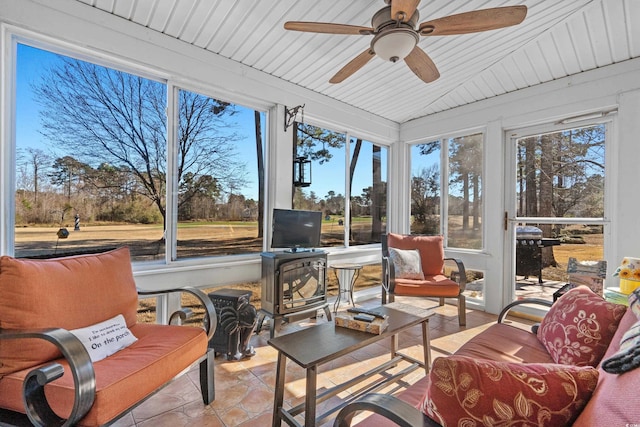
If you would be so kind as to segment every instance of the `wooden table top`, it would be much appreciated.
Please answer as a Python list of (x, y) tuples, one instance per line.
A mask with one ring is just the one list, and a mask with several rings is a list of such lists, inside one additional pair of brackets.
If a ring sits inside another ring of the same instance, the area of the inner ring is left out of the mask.
[(434, 313), (430, 310), (418, 308), (410, 305), (398, 303), (393, 303), (372, 308), (371, 310), (388, 315), (388, 327), (383, 333), (378, 335), (337, 326), (332, 322), (316, 325), (302, 330), (272, 338), (267, 342), (272, 346), (302, 367), (307, 368), (322, 364), (393, 335), (403, 330), (419, 324), (427, 320)]

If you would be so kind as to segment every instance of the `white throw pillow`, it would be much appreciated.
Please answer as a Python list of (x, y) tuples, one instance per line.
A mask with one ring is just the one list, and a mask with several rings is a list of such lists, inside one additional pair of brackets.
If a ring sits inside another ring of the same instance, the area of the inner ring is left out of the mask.
[(105, 358), (127, 347), (138, 340), (127, 327), (124, 317), (120, 314), (111, 319), (83, 328), (76, 329), (69, 331), (73, 334), (80, 340), (87, 350), (93, 363)]
[(396, 279), (397, 278), (424, 280), (424, 275), (422, 270), (420, 253), (418, 249), (405, 250), (394, 248), (389, 248), (389, 254), (394, 266)]

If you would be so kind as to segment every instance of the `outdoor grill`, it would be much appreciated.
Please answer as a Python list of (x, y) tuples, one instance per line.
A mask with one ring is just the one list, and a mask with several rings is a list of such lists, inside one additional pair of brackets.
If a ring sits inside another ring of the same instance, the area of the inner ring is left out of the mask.
[(516, 226), (516, 275), (523, 276), (527, 278), (532, 275), (537, 275), (539, 284), (543, 284), (542, 275), (542, 248), (550, 246), (555, 246), (561, 244), (559, 239), (547, 238), (542, 238), (542, 230), (534, 226)]

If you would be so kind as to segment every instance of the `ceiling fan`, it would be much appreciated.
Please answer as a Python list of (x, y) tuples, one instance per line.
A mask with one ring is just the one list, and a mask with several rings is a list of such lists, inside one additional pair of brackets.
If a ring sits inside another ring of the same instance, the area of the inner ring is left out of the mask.
[(377, 11), (373, 16), (371, 27), (332, 23), (293, 21), (286, 22), (283, 27), (288, 30), (307, 32), (349, 35), (374, 35), (370, 47), (350, 61), (330, 79), (330, 83), (340, 83), (352, 75), (370, 61), (375, 55), (387, 61), (396, 62), (404, 59), (408, 67), (422, 80), (427, 83), (434, 81), (440, 77), (438, 69), (430, 57), (417, 44), (420, 36), (440, 36), (464, 34), (497, 29), (519, 24), (524, 20), (528, 8), (522, 5), (516, 6), (491, 8), (447, 16), (418, 24), (419, 16), (417, 9), (420, 0), (384, 0), (389, 5)]

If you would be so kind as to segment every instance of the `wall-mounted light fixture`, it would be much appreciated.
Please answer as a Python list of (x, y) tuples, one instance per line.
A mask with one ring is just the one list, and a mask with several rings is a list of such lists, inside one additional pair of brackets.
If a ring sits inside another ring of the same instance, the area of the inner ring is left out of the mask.
[(303, 105), (299, 105), (290, 109), (285, 106), (284, 113), (285, 113), (284, 122), (284, 131), (286, 132), (288, 128), (292, 126), (295, 119), (299, 111), (302, 110), (301, 115), (302, 113), (302, 122), (304, 122), (304, 103)]
[(311, 185), (311, 160), (301, 156), (294, 159), (294, 178), (293, 182), (294, 186), (299, 187), (307, 187)]

